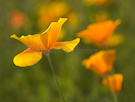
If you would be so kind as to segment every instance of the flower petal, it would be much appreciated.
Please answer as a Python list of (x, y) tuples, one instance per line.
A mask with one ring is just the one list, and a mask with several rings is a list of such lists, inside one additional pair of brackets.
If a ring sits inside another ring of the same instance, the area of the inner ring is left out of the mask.
[(71, 41), (66, 41), (65, 43), (63, 42), (56, 42), (55, 46), (54, 44), (54, 49), (61, 49), (65, 51), (66, 52), (70, 52), (74, 50), (74, 49), (80, 41), (80, 38), (77, 38)]
[(96, 42), (102, 42), (108, 38), (113, 32), (118, 25), (119, 25), (121, 21), (119, 20), (117, 20), (114, 22), (111, 20), (108, 21), (100, 22), (92, 24), (89, 25), (86, 30), (84, 30), (77, 34), (78, 38), (79, 37), (87, 38)]
[(109, 50), (107, 51), (103, 50), (101, 51), (97, 52), (99, 53), (94, 54), (87, 59), (83, 60), (82, 63), (87, 69), (91, 70), (100, 75), (105, 75), (109, 73), (112, 69), (113, 64), (116, 57), (115, 56), (115, 50)]
[(67, 41), (63, 42), (57, 42), (55, 43), (54, 48), (59, 49), (56, 47), (58, 47), (68, 42), (65, 42)]
[(81, 32), (77, 33), (77, 37), (85, 38), (90, 39), (91, 39), (90, 35), (88, 30), (82, 30)]
[(116, 55), (116, 50), (112, 50), (114, 49), (110, 50), (109, 50), (103, 53), (105, 54), (102, 55), (104, 62), (107, 64), (105, 65), (109, 65), (108, 66), (110, 69), (110, 71), (116, 58), (115, 53)]
[(40, 40), (41, 38), (42, 43), (47, 51), (47, 49), (49, 49), (48, 39), (48, 35), (49, 34), (45, 33), (40, 35)]
[[(52, 48), (54, 45), (57, 39), (60, 32), (61, 28), (63, 24), (67, 19), (68, 18), (61, 18), (57, 21), (59, 22), (52, 22), (48, 28), (45, 32), (42, 33), (44, 34), (48, 34), (48, 39), (49, 49), (53, 49)], [(45, 39), (42, 38), (43, 43), (44, 41), (43, 40)]]
[(114, 22), (111, 20), (103, 22), (101, 22), (92, 24), (88, 26), (88, 30), (90, 34), (92, 40), (97, 40), (95, 41), (100, 42), (106, 39), (112, 34), (115, 29), (120, 23), (122, 21), (118, 20), (117, 20)]
[(104, 85), (110, 90), (112, 90), (116, 92), (120, 92), (120, 91), (122, 87), (123, 75), (121, 74), (113, 74), (115, 75), (110, 75), (106, 78), (103, 78), (102, 81), (103, 85)]
[[(104, 39), (106, 39), (111, 35), (112, 35), (113, 32), (116, 28), (121, 22), (121, 20), (119, 19), (114, 22), (110, 20), (110, 25), (106, 33), (106, 38)], [(108, 20), (108, 22), (109, 22), (109, 21)]]
[(36, 52), (29, 48), (27, 49), (14, 57), (13, 61), (16, 66), (23, 67), (30, 66), (36, 64), (42, 57), (42, 52)]
[(45, 47), (44, 47), (40, 38), (40, 35), (42, 34), (38, 34), (25, 36), (22, 35), (20, 38), (18, 37), (14, 34), (15, 35), (11, 35), (10, 37), (16, 39), (20, 41), (33, 50), (37, 51), (41, 51), (45, 49)]
[(123, 43), (124, 39), (124, 36), (121, 34), (113, 34), (113, 35), (109, 37), (106, 41), (106, 45), (109, 47), (115, 46), (120, 44)]

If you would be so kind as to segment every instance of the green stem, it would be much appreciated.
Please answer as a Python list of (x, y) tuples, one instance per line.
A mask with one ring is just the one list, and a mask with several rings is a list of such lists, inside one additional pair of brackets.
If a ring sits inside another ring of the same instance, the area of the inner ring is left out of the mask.
[(111, 93), (114, 100), (114, 102), (118, 102), (118, 99), (115, 92), (112, 90), (111, 89)]
[[(117, 98), (116, 94), (112, 89), (109, 81), (107, 77), (106, 79), (107, 79), (110, 90), (110, 94), (111, 92), (112, 97), (114, 100), (114, 102), (118, 102), (118, 98)], [(114, 84), (116, 85), (115, 82)]]
[(106, 50), (108, 50), (108, 48), (106, 44), (106, 43), (105, 39), (102, 43), (103, 44), (103, 48)]
[[(112, 97), (114, 100), (114, 102), (118, 102), (118, 99), (115, 92), (111, 89), (111, 86), (109, 82), (108, 78), (105, 79), (107, 79), (110, 90)], [(103, 41), (103, 46), (105, 50), (108, 50), (108, 48), (106, 44), (106, 41)], [(114, 74), (115, 72), (113, 68), (111, 72)], [(115, 82), (114, 84), (116, 85)]]
[(58, 87), (58, 88), (62, 101), (65, 102), (65, 99), (64, 98), (60, 87), (56, 76), (56, 73), (52, 64), (51, 58), (50, 57), (50, 53), (47, 53), (46, 56), (50, 65), (54, 78)]

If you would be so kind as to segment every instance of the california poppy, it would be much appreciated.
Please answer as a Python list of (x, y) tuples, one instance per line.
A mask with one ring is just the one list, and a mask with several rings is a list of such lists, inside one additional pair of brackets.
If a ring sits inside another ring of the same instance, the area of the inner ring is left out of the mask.
[(78, 37), (86, 38), (91, 40), (95, 42), (102, 43), (110, 36), (111, 36), (116, 27), (120, 24), (120, 20), (116, 20), (114, 23), (112, 20), (107, 20), (109, 21), (100, 22), (88, 25), (87, 29), (82, 31), (77, 34)]
[(71, 41), (57, 42), (56, 41), (60, 32), (61, 28), (63, 24), (67, 19), (68, 18), (61, 18), (57, 21), (59, 22), (52, 22), (46, 31), (41, 34), (30, 35), (26, 36), (17, 37), (15, 34), (10, 36), (10, 37), (18, 40), (25, 44), (25, 45), (29, 47), (29, 48), (24, 51), (21, 53), (15, 56), (13, 60), (14, 64), (17, 66), (23, 67), (30, 66), (37, 63), (42, 57), (42, 54), (46, 54), (47, 53), (52, 49), (61, 49), (65, 51), (66, 52), (71, 52), (79, 42), (80, 40), (81, 39), (77, 38), (76, 39)]
[(82, 63), (87, 69), (91, 70), (100, 75), (103, 76), (109, 73), (112, 69), (113, 64), (116, 57), (115, 56), (115, 50), (109, 50), (105, 51), (107, 50), (104, 50), (100, 51), (98, 53), (94, 54), (87, 59), (83, 60)]
[(120, 92), (120, 91), (122, 87), (123, 75), (121, 74), (113, 74), (115, 75), (109, 75), (107, 78), (103, 78), (102, 82), (104, 86), (105, 85), (109, 90), (111, 90), (115, 92)]

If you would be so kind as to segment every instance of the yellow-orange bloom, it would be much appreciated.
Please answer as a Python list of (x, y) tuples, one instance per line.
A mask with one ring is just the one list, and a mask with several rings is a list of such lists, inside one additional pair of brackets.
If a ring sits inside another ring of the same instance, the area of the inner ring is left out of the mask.
[(87, 59), (83, 60), (82, 63), (86, 68), (93, 71), (98, 74), (103, 76), (109, 73), (112, 69), (113, 64), (115, 59), (116, 59), (115, 52), (117, 51), (113, 50), (109, 50), (105, 51), (107, 50), (104, 50), (100, 51), (98, 53), (94, 54)]
[(40, 5), (39, 6), (37, 14), (38, 12), (38, 25), (40, 28), (44, 27), (50, 23), (52, 21), (54, 21), (61, 17), (63, 17), (69, 10), (69, 6), (63, 2), (59, 2), (53, 1), (55, 2), (47, 3), (43, 3)]
[(56, 42), (57, 39), (60, 32), (61, 28), (63, 24), (67, 19), (65, 18), (61, 18), (57, 21), (59, 22), (52, 22), (46, 31), (41, 34), (30, 35), (26, 36), (17, 37), (14, 33), (14, 35), (10, 35), (12, 36), (10, 37), (18, 40), (25, 44), (25, 45), (29, 47), (28, 49), (19, 54), (14, 57), (13, 61), (16, 66), (24, 67), (29, 66), (30, 66), (36, 63), (42, 58), (42, 54), (46, 54), (47, 53), (52, 49), (61, 49), (65, 51), (66, 52), (70, 52), (74, 50), (75, 46), (79, 43), (80, 39), (78, 38), (74, 39), (76, 40), (61, 42)]
[(102, 43), (103, 42), (111, 35), (112, 35), (112, 34), (116, 27), (120, 24), (120, 20), (116, 20), (114, 23), (112, 20), (108, 20), (108, 21), (101, 22), (92, 24), (89, 25), (86, 30), (84, 30), (78, 33), (77, 36), (80, 37), (89, 39), (93, 41)]
[(120, 91), (122, 87), (123, 75), (121, 74), (113, 74), (115, 75), (110, 75), (106, 78), (103, 78), (102, 81), (103, 85), (105, 85), (108, 89), (113, 91), (116, 92), (120, 92)]
[(113, 1), (111, 0), (84, 0), (84, 3), (86, 3), (86, 5), (99, 5), (110, 6), (108, 5), (112, 4)]
[(72, 10), (70, 6), (63, 2), (55, 1), (53, 1), (49, 3), (44, 3), (40, 4), (37, 10), (37, 14), (38, 18), (37, 25), (39, 28), (43, 28), (47, 26), (51, 21), (54, 21), (61, 17), (65, 17), (68, 18), (70, 26), (76, 27), (78, 22), (78, 18), (76, 13)]

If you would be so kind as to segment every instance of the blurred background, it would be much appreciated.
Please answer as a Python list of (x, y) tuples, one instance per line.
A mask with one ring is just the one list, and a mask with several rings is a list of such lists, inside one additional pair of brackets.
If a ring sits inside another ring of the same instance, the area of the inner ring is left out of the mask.
[[(134, 14), (135, 8), (135, 0), (83, 0), (1, 0), (0, 3), (0, 53), (0, 102), (59, 102), (61, 101), (56, 84), (51, 71), (47, 60), (45, 56), (36, 64), (32, 66), (23, 68), (18, 67), (13, 64), (13, 60), (14, 56), (23, 51), (27, 48), (25, 45), (18, 41), (9, 37), (13, 34), (15, 34), (18, 36), (24, 35), (41, 33), (46, 30), (49, 25), (52, 21), (57, 21), (61, 17), (65, 17), (69, 19), (63, 26), (58, 40), (61, 41), (73, 40), (76, 36), (77, 33), (86, 28), (89, 24), (97, 22), (111, 19), (114, 21), (121, 18), (121, 24), (117, 28), (114, 33), (120, 34), (121, 37), (119, 37), (118, 44), (115, 44), (109, 47), (117, 50), (117, 58), (114, 65), (115, 73), (123, 73), (123, 84), (121, 92), (117, 94), (118, 96), (119, 102), (134, 102), (135, 100), (134, 93), (135, 95), (135, 59), (134, 55), (135, 49), (135, 12)], [(61, 50), (53, 50), (51, 53), (52, 62), (56, 71), (59, 83), (63, 92), (66, 102), (113, 102), (112, 97), (106, 87), (102, 85), (100, 76), (88, 70), (83, 66), (81, 64), (82, 60), (89, 58), (89, 56), (97, 52), (102, 49), (102, 47), (96, 46), (88, 41), (84, 41), (82, 38), (80, 42), (73, 52), (69, 53), (64, 52)]]

